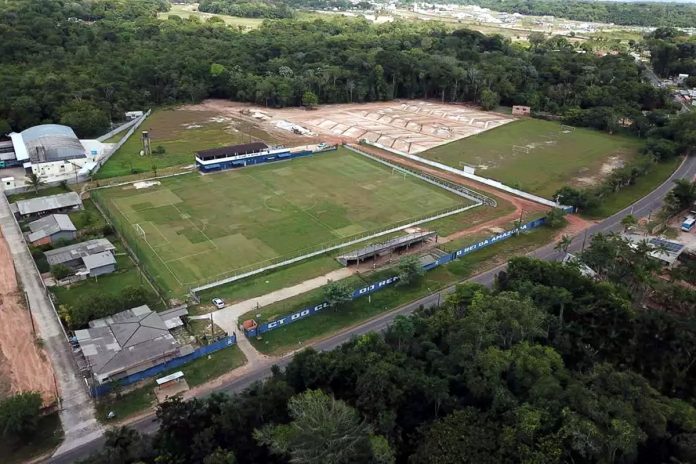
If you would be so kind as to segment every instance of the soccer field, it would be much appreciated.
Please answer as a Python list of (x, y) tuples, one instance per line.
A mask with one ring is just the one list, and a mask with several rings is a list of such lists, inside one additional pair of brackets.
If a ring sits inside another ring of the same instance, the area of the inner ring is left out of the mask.
[(589, 186), (599, 182), (614, 169), (635, 157), (641, 145), (638, 139), (620, 135), (613, 135), (583, 128), (564, 129), (559, 123), (533, 119), (524, 119), (494, 129), (487, 132), (434, 148), (418, 155), (461, 169), (464, 164), (476, 167), (476, 175), (498, 180), (508, 185), (549, 198), (563, 185)]
[(169, 293), (178, 293), (195, 285), (261, 267), (281, 258), (289, 258), (397, 225), (408, 223), (442, 211), (471, 204), (468, 200), (410, 176), (405, 176), (344, 149), (338, 151), (290, 161), (257, 166), (209, 175), (192, 174), (166, 179), (159, 185), (142, 189), (126, 186), (97, 191), (92, 194), (108, 212), (117, 227), (136, 250), (150, 273)]

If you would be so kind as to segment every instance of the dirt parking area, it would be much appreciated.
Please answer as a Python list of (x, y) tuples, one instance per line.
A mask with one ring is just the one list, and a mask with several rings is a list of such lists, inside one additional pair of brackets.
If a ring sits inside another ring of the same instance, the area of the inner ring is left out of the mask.
[(264, 131), (291, 134), (304, 140), (353, 143), (364, 139), (401, 152), (414, 154), (495, 128), (515, 120), (512, 116), (491, 112), (485, 112), (469, 106), (414, 100), (400, 100), (359, 104), (322, 105), (312, 111), (301, 108), (266, 108), (220, 100), (208, 100), (199, 105), (189, 106), (188, 110), (196, 108), (202, 111), (212, 111), (238, 118), (242, 117), (250, 121), (255, 121)]
[(13, 261), (5, 238), (0, 234), (0, 398), (21, 392), (34, 391), (41, 393), (44, 400), (44, 404), (49, 405), (55, 401), (55, 387), (52, 367), (32, 328), (31, 316), (25, 305), (25, 301), (17, 282)]

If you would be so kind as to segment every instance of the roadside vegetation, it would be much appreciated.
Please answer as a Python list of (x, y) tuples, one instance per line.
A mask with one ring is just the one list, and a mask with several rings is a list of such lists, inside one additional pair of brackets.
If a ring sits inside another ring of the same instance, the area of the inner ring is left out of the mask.
[(694, 279), (693, 272), (664, 280), (661, 265), (649, 256), (649, 248), (632, 246), (618, 236), (600, 235), (594, 238), (579, 258), (599, 275), (597, 280), (582, 276), (577, 266), (513, 257), (492, 290), (476, 284), (462, 284), (437, 308), (423, 309), (408, 317), (399, 316), (385, 332), (364, 334), (329, 352), (303, 350), (282, 371), (275, 370), (271, 378), (235, 395), (166, 403), (158, 408), (159, 429), (152, 438), (125, 428), (108, 431), (106, 448), (83, 462), (97, 464), (120, 452), (149, 464), (164, 456), (184, 462), (233, 462), (239, 455), (248, 463), (297, 462), (433, 463), (494, 464), (502, 462), (690, 462), (695, 453), (691, 438), (696, 431), (694, 347), (696, 339), (690, 302), (694, 293), (682, 285)]

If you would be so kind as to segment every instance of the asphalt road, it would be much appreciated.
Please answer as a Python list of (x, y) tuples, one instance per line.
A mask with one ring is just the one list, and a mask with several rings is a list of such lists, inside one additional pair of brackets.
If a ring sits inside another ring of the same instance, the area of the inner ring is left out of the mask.
[[(665, 196), (673, 186), (673, 181), (677, 179), (693, 179), (696, 175), (696, 156), (686, 159), (670, 178), (649, 194), (630, 206), (587, 229), (579, 237), (575, 237), (569, 249), (570, 253), (580, 251), (585, 241), (589, 242), (590, 237), (595, 234), (621, 230), (620, 220), (629, 213), (637, 217), (644, 217), (659, 209)], [(331, 350), (357, 336), (371, 332), (384, 330), (397, 316), (410, 314), (421, 306), (428, 307), (438, 306), (445, 297), (454, 291), (454, 285), (405, 305), (395, 310), (378, 316), (359, 325), (349, 328), (311, 346), (320, 351)], [(260, 366), (243, 377), (232, 381), (215, 390), (215, 392), (233, 393), (238, 392), (263, 379), (270, 376), (270, 366)], [(102, 437), (47, 460), (52, 464), (67, 464), (86, 457), (102, 448), (104, 441)], [(559, 260), (563, 254), (554, 249), (555, 244), (552, 243), (536, 250), (528, 255), (543, 260)], [(142, 433), (153, 433), (158, 428), (154, 413), (129, 425)], [(468, 280), (488, 286), (492, 285), (496, 275), (506, 267), (503, 265), (476, 276)], [(292, 359), (291, 355), (278, 360), (275, 364), (284, 368)]]

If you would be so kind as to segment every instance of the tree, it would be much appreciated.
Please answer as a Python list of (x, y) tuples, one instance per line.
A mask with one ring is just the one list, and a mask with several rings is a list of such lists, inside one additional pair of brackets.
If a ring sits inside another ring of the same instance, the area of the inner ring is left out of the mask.
[(399, 263), (396, 268), (397, 274), (399, 279), (397, 285), (404, 286), (409, 286), (418, 282), (425, 273), (425, 271), (418, 257), (413, 255), (409, 255), (400, 259)]
[(11, 396), (0, 401), (0, 431), (3, 436), (14, 438), (28, 437), (35, 432), (38, 425), (42, 403), (41, 395), (36, 392), (25, 392)]
[(44, 183), (42, 177), (38, 175), (34, 172), (32, 171), (25, 177), (26, 183), (34, 189), (35, 193), (38, 193), (39, 189), (43, 184)]
[(51, 267), (50, 271), (56, 280), (61, 280), (73, 274), (74, 273), (71, 269), (66, 266), (62, 264), (58, 264)]
[(495, 109), (500, 103), (500, 96), (495, 92), (489, 89), (484, 89), (481, 93), (480, 101), (482, 109), (489, 111)]
[(304, 464), (350, 464), (358, 462), (371, 462), (373, 456), (370, 439), (370, 427), (363, 421), (355, 410), (342, 401), (338, 401), (319, 390), (309, 390), (290, 399), (287, 406), (292, 421), (286, 425), (266, 426), (253, 434), (259, 443), (269, 447), (272, 453), (289, 456), (292, 462)]
[(88, 138), (99, 136), (108, 130), (110, 123), (109, 115), (103, 110), (92, 103), (84, 101), (75, 101), (60, 109), (61, 115), (60, 123), (71, 127), (79, 137)]
[(331, 307), (339, 307), (351, 300), (351, 291), (345, 284), (329, 280), (329, 282), (323, 288), (323, 294), (325, 301), (327, 301)]
[(573, 239), (569, 235), (563, 234), (559, 242), (558, 242), (554, 248), (557, 250), (560, 250), (567, 254), (569, 246), (572, 244)]
[(638, 224), (638, 220), (632, 214), (628, 214), (622, 218), (621, 223), (624, 227), (624, 231), (628, 231), (631, 228)]
[(317, 106), (319, 102), (317, 95), (313, 92), (309, 90), (305, 91), (302, 97), (302, 104), (306, 107), (310, 109), (311, 109)]
[(565, 211), (560, 208), (554, 208), (547, 213), (546, 220), (545, 224), (549, 227), (554, 229), (562, 227), (567, 223), (567, 221), (564, 216), (566, 215)]

